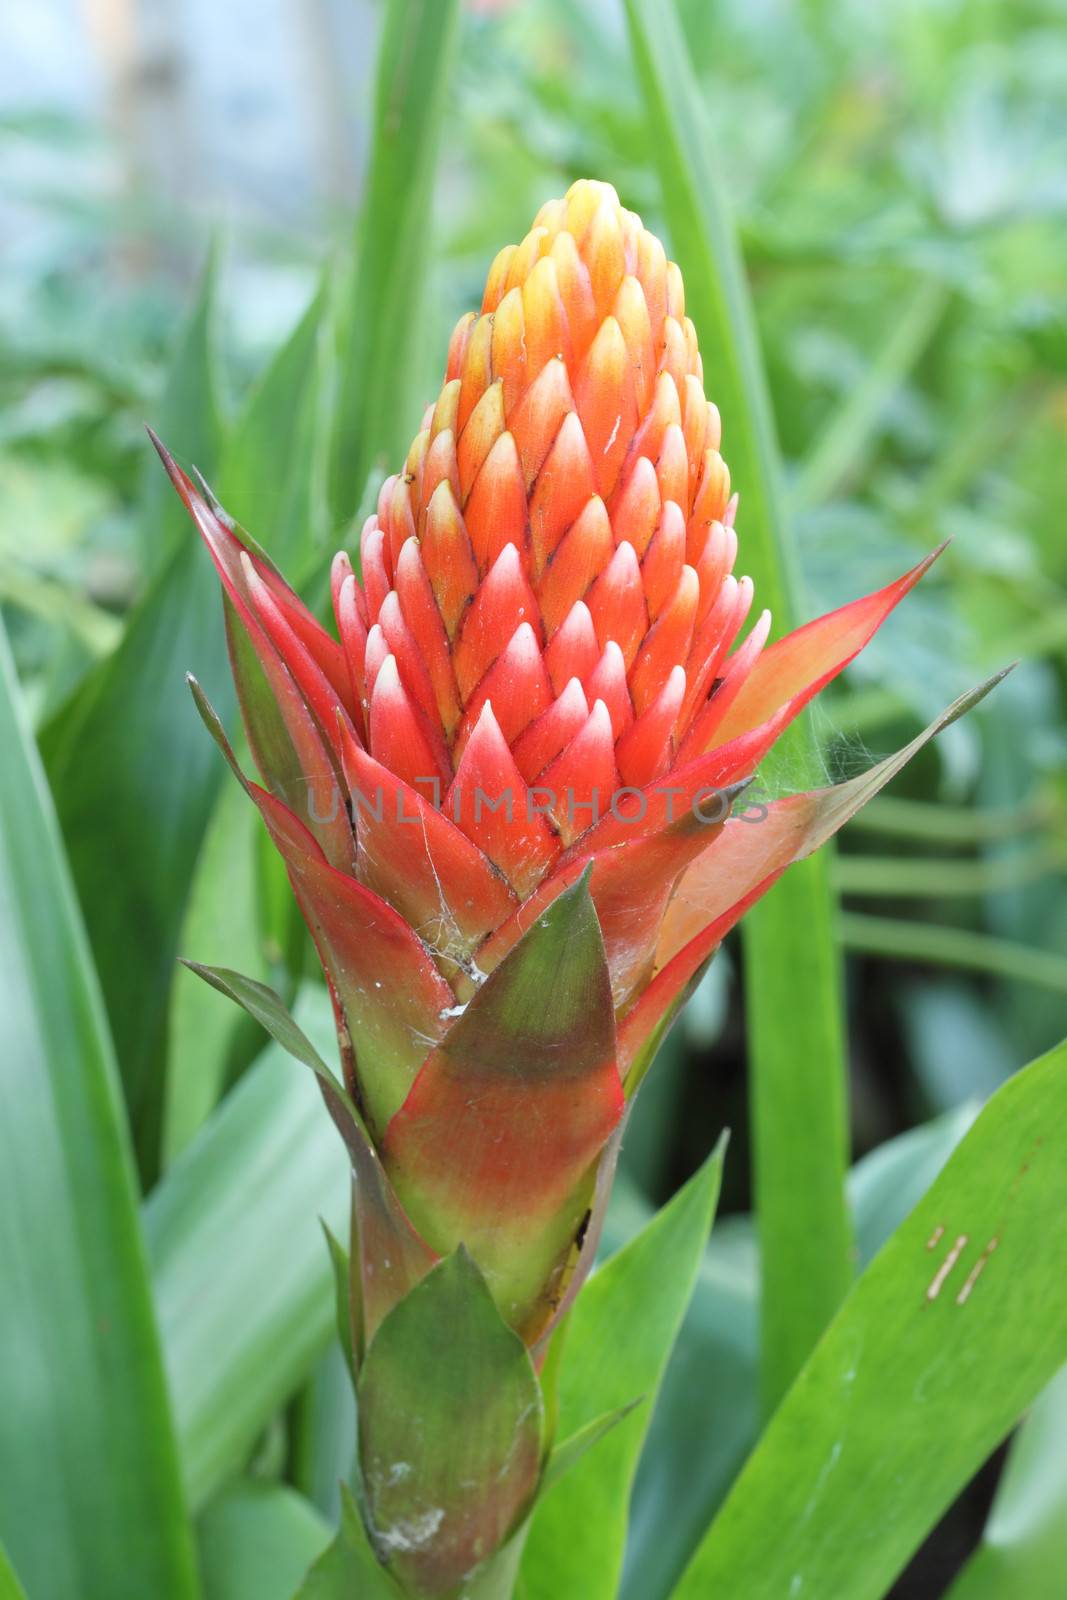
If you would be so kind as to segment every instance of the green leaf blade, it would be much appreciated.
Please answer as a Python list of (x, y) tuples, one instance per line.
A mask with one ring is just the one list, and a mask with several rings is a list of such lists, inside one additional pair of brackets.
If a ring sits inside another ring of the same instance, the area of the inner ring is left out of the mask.
[[(247, 399), (222, 452), (218, 484), (220, 500), (279, 568), (298, 578), (307, 575), (322, 559), (330, 525), (326, 496), (327, 459), (333, 394), (332, 291), (328, 279), (320, 287), (287, 339), (280, 346)], [(194, 456), (193, 463), (206, 474), (210, 471)]]
[(211, 1504), (199, 1520), (198, 1539), (204, 1600), (290, 1600), (296, 1587), (330, 1542), (330, 1528), (307, 1501), (284, 1485), (246, 1481), (237, 1483)]
[(188, 702), (183, 673), (190, 663), (197, 663), (229, 712), (233, 705), (214, 575), (192, 540), (177, 550), (132, 615), (123, 638), (70, 736), (45, 739), (45, 759), (113, 1030), (143, 1178), (150, 1183), (158, 1167), (165, 1089), (162, 1045), (178, 935), (195, 864), (222, 778), (222, 769)]
[(948, 1593), (948, 1600), (1043, 1600), (1056, 1600), (1067, 1557), (1067, 1369), (1063, 1369), (1037, 1400), (1013, 1442), (980, 1546)]
[(621, 1575), (631, 1486), (658, 1388), (689, 1300), (715, 1209), (721, 1177), (723, 1148), (721, 1143), (701, 1169), (641, 1233), (593, 1275), (576, 1300), (567, 1327), (559, 1377), (560, 1431), (567, 1437), (643, 1394), (647, 1398), (538, 1501), (522, 1562), (520, 1592), (526, 1600), (552, 1600), (561, 1595), (581, 1595), (584, 1600), (614, 1600)]
[(372, 150), (365, 205), (357, 230), (356, 257), (345, 308), (347, 324), (342, 336), (339, 396), (331, 479), (331, 505), (337, 525), (355, 516), (369, 473), (404, 451), (417, 423), (420, 397), (413, 387), (419, 376), (422, 286), (429, 244), (433, 179), (448, 83), (456, 52), (459, 28), (459, 0), (388, 0), (379, 52)]
[(1067, 1128), (1061, 1113), (1067, 1089), (1067, 1046), (1061, 1046), (1020, 1073), (991, 1099), (921, 1203), (875, 1259), (824, 1336), (754, 1452), (677, 1590), (679, 1600), (720, 1592), (764, 1600), (832, 1594), (840, 1600), (879, 1600), (928, 1530), (1067, 1357), (1067, 1239), (1060, 1224), (1067, 1202)]
[(0, 1600), (26, 1600), (25, 1592), (20, 1584), (17, 1576), (7, 1557), (2, 1544), (0, 1544)]
[[(335, 1330), (333, 1275), (319, 1219), (339, 1234), (347, 1227), (350, 1197), (349, 1163), (311, 1074), (296, 1070), (279, 1046), (265, 1052), (190, 1143), (145, 1204), (144, 1215), (153, 1280), (188, 1498), (200, 1509), (228, 1475), (240, 1468), (265, 1422), (307, 1376)], [(330, 1050), (335, 1039), (332, 1009), (325, 991), (313, 985), (303, 992), (295, 1017), (320, 1050)]]
[[(745, 919), (745, 951), (757, 1196), (763, 1252), (763, 1382), (765, 1406), (772, 1409), (811, 1349), (851, 1283), (851, 1240), (843, 1187), (847, 1158), (846, 1069), (835, 903), (825, 856), (797, 864)], [(772, 408), (740, 252), (715, 165), (691, 64), (672, 0), (625, 0), (631, 42), (644, 96), (674, 249), (685, 278), (688, 311), (695, 322), (721, 414), (733, 480), (741, 493), (745, 562), (760, 604), (770, 608), (779, 632), (801, 621), (797, 550), (788, 525)], [(765, 767), (768, 774), (785, 766), (802, 788), (821, 780), (810, 724), (806, 716), (785, 733)], [(804, 1140), (794, 1138), (796, 1102), (803, 1106)]]
[(0, 1345), (7, 1354), (0, 1378), (0, 1533), (21, 1576), (34, 1594), (107, 1595), (117, 1600), (141, 1600), (145, 1594), (196, 1595), (191, 1543), (177, 1469), (177, 1458), (137, 1216), (133, 1172), (106, 1022), (43, 777), (17, 702), (17, 689), (5, 639), (0, 633), (0, 977), (0, 1274)]
[[(211, 246), (192, 310), (173, 347), (163, 391), (156, 404), (153, 420), (183, 460), (192, 460), (204, 473), (212, 474), (220, 457), (225, 431), (220, 395), (219, 362), (217, 344), (219, 248)], [(150, 458), (145, 463), (144, 490), (139, 523), (145, 567), (150, 578), (156, 577), (185, 541), (186, 532), (181, 511)]]
[[(185, 693), (184, 673), (195, 665), (229, 717), (235, 704), (220, 621), (216, 580), (196, 541), (189, 537), (181, 508), (153, 460), (147, 467), (160, 482), (158, 511), (154, 494), (144, 513), (147, 525), (179, 528), (181, 534), (158, 536), (151, 583), (129, 617), (120, 644), (43, 733), (42, 750), (106, 1003), (131, 1121), (142, 1180), (150, 1183), (158, 1171), (165, 1093), (166, 1015), (179, 930), (197, 858), (221, 781), (220, 765), (204, 740)], [(206, 448), (200, 464), (210, 470), (219, 448), (211, 335), (216, 273), (211, 261), (161, 409), (182, 448)]]

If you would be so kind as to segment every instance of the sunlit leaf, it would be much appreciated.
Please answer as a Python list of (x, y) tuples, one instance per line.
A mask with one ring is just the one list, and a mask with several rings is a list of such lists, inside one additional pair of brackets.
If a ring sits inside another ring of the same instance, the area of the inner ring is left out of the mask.
[(720, 1592), (764, 1600), (833, 1594), (837, 1600), (879, 1600), (926, 1533), (1067, 1357), (1067, 1237), (1061, 1224), (1067, 1202), (1067, 1128), (1062, 1113), (1067, 1087), (1067, 1046), (1061, 1046), (1020, 1073), (991, 1099), (921, 1203), (878, 1255), (839, 1312), (757, 1446), (678, 1588), (679, 1600)]
[[(783, 1393), (847, 1289), (851, 1274), (849, 1232), (843, 1185), (846, 1160), (845, 1059), (833, 897), (824, 856), (797, 864), (745, 919), (745, 973), (755, 1149), (756, 1199), (764, 1247), (763, 1386), (768, 1407)], [(759, 603), (771, 609), (778, 632), (801, 622), (796, 552), (785, 512), (775, 428), (749, 292), (704, 112), (672, 0), (626, 0), (626, 14), (674, 251), (685, 277), (687, 308), (697, 327), (712, 397), (723, 414), (733, 485), (740, 491), (745, 570), (752, 576)], [(814, 786), (821, 776), (806, 718), (785, 734), (766, 765), (766, 774), (788, 771), (790, 787)]]
[(1067, 1372), (1064, 1368), (1037, 1400), (1014, 1440), (979, 1547), (947, 1595), (952, 1600), (1058, 1600), (1067, 1556)]
[(7, 1557), (2, 1545), (0, 1545), (0, 1600), (26, 1600), (25, 1593)]
[(521, 1593), (525, 1600), (550, 1600), (572, 1594), (587, 1600), (614, 1600), (621, 1572), (632, 1482), (657, 1392), (691, 1294), (718, 1197), (723, 1155), (722, 1143), (697, 1173), (640, 1233), (593, 1275), (575, 1302), (566, 1331), (560, 1367), (558, 1436), (564, 1439), (641, 1395), (645, 1399), (538, 1501), (521, 1567)]
[[(760, 1424), (758, 1385), (759, 1272), (755, 1233), (750, 1217), (720, 1220), (702, 1262), (696, 1287), (661, 1390), (635, 1484), (622, 1600), (666, 1600), (758, 1437)], [(867, 1264), (926, 1191), (977, 1114), (973, 1105), (888, 1141), (852, 1168), (848, 1188), (862, 1264)]]

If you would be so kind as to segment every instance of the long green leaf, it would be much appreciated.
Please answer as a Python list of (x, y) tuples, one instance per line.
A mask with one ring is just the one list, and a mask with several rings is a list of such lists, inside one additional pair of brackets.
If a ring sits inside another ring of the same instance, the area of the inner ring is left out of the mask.
[(577, 1298), (567, 1326), (559, 1378), (559, 1435), (565, 1439), (600, 1417), (643, 1396), (644, 1400), (542, 1497), (535, 1511), (522, 1563), (519, 1593), (523, 1600), (555, 1600), (559, 1596), (581, 1596), (583, 1600), (615, 1600), (622, 1566), (633, 1477), (650, 1421), (655, 1397), (693, 1289), (718, 1196), (724, 1147), (722, 1141), (701, 1169), (634, 1239), (594, 1274)]
[(546, 1463), (542, 1483), (544, 1489), (549, 1488), (564, 1477), (581, 1459), (591, 1449), (612, 1431), (630, 1412), (643, 1403), (642, 1396), (591, 1420), (556, 1445)]
[(792, 501), (794, 510), (802, 511), (825, 502), (843, 489), (863, 464), (876, 436), (887, 406), (929, 344), (944, 315), (950, 298), (946, 287), (936, 279), (921, 279), (901, 312), (889, 317), (889, 331), (882, 345), (866, 367), (861, 381), (852, 387), (809, 453), (793, 486)]
[[(42, 748), (110, 1019), (143, 1179), (150, 1182), (157, 1169), (165, 1078), (165, 1020), (180, 924), (201, 842), (223, 773), (189, 703), (183, 674), (195, 666), (226, 713), (233, 704), (215, 576), (194, 535), (188, 529), (131, 616), (119, 647), (42, 736)], [(197, 359), (183, 346), (182, 403), (189, 408), (210, 407), (215, 382), (208, 338), (213, 274), (209, 271), (186, 345), (197, 349)]]
[(0, 631), (0, 1081), (0, 1514), (0, 1536), (33, 1595), (138, 1600), (157, 1593), (180, 1600), (195, 1593), (192, 1555), (135, 1203), (135, 1187), (110, 1040), (48, 793), (18, 700), (6, 639)]
[(1060, 1600), (1067, 1557), (1067, 1367), (1039, 1397), (1013, 1443), (980, 1546), (949, 1593), (949, 1600)]
[(848, 911), (840, 919), (842, 938), (848, 948), (866, 953), (975, 971), (1067, 994), (1067, 960), (1061, 954), (972, 930)]
[(25, 1593), (7, 1557), (4, 1547), (0, 1543), (0, 1600), (26, 1600)]
[[(226, 782), (214, 809), (198, 861), (180, 937), (180, 948), (207, 957), (224, 957), (265, 982), (270, 976), (258, 915), (257, 881), (259, 818), (238, 785)], [(168, 1064), (162, 1159), (167, 1166), (191, 1140), (218, 1102), (235, 1067), (236, 1042), (250, 1031), (240, 1016), (217, 1002), (194, 974), (179, 966), (175, 972), (168, 1018)]]
[[(225, 448), (219, 480), (220, 497), (228, 512), (244, 524), (277, 564), (295, 577), (307, 573), (320, 563), (329, 525), (326, 497), (327, 452), (333, 384), (329, 283), (324, 283), (249, 395)], [(191, 953), (222, 958), (263, 979), (270, 977), (257, 892), (261, 823), (239, 788), (229, 784), (216, 807), (196, 869), (182, 933), (182, 947)], [(249, 1038), (239, 1019), (220, 1007), (190, 973), (176, 975), (170, 1018), (164, 1156), (169, 1160), (182, 1148), (218, 1099), (230, 1073), (248, 1057), (235, 1061), (238, 1045)], [(217, 606), (211, 605), (211, 618), (218, 624)], [(204, 551), (196, 558), (210, 570)]]
[[(216, 245), (211, 246), (190, 319), (180, 331), (172, 352), (163, 391), (158, 400), (152, 421), (180, 459), (194, 461), (203, 473), (212, 474), (219, 459), (225, 430), (219, 395), (216, 345), (219, 251)], [(139, 529), (145, 570), (150, 577), (156, 576), (187, 538), (183, 512), (149, 452), (145, 459), (144, 482)]]
[[(755, 1151), (756, 1197), (762, 1245), (763, 1299), (762, 1363), (765, 1403), (771, 1408), (783, 1394), (846, 1291), (851, 1277), (849, 1228), (843, 1189), (847, 1154), (846, 1075), (839, 965), (826, 852), (796, 865), (745, 919), (745, 971)], [(703, 108), (672, 0), (626, 0), (626, 9), (671, 236), (686, 281), (688, 306), (701, 338), (704, 360), (724, 422), (726, 452), (742, 498), (741, 531), (745, 570), (752, 576), (760, 602), (772, 609), (779, 632), (799, 621), (799, 578), (784, 506), (774, 422), (744, 270), (703, 118)], [(781, 740), (767, 774), (787, 770), (792, 785), (811, 786), (821, 778), (807, 718)]]
[(755, 1450), (677, 1590), (679, 1600), (723, 1594), (762, 1600), (832, 1596), (837, 1600), (878, 1600), (939, 1516), (1067, 1358), (1067, 1044), (1020, 1072), (991, 1099), (925, 1197), (868, 1269), (824, 1336)]
[(293, 582), (307, 574), (323, 556), (331, 527), (327, 500), (328, 456), (335, 383), (331, 283), (326, 279), (250, 394), (222, 454), (218, 490), (226, 511), (245, 527)]
[[(758, 1257), (750, 1218), (726, 1220), (716, 1228), (702, 1263), (692, 1303), (680, 1333), (657, 1405), (636, 1481), (622, 1600), (666, 1600), (758, 1437)], [(976, 1111), (970, 1105), (886, 1143), (851, 1169), (848, 1188), (862, 1263), (870, 1260), (925, 1192), (973, 1120)]]
[[(342, 1236), (347, 1233), (350, 1188), (345, 1149), (325, 1110), (312, 1074), (297, 1067), (279, 1046), (271, 1045), (184, 1151), (147, 1201), (145, 1220), (159, 1318), (188, 1495), (196, 1508), (242, 1463), (267, 1419), (306, 1379), (334, 1331), (333, 1276), (319, 1218)], [(336, 1049), (332, 1012), (326, 992), (316, 985), (303, 994), (296, 1013), (304, 1030), (328, 1057)]]
[(111, 1022), (143, 1177), (149, 1182), (157, 1169), (165, 1078), (165, 1021), (179, 930), (193, 870), (222, 777), (221, 766), (188, 701), (183, 671), (192, 663), (203, 672), (227, 711), (233, 703), (214, 574), (191, 539), (176, 553), (135, 612), (86, 714), (70, 737), (44, 743), (45, 758)]
[[(197, 861), (224, 771), (188, 703), (184, 674), (194, 667), (228, 718), (234, 705), (215, 571), (168, 484), (164, 486), (183, 520), (185, 537), (130, 619), (124, 639), (81, 709), (75, 708), (44, 738), (43, 745), (115, 1035), (143, 1176), (149, 1181), (157, 1171), (166, 1084), (167, 1013), (178, 940)], [(280, 546), (298, 564), (310, 565), (326, 528), (323, 504), (325, 464), (310, 447), (309, 422), (321, 419), (329, 384), (323, 288), (256, 386), (222, 451), (221, 480), (234, 497), (233, 510), (255, 519), (264, 543)], [(167, 1137), (171, 1152), (180, 1145), (223, 1080), (224, 1062), (181, 1054), (169, 1112), (178, 1129)], [(232, 887), (215, 865), (214, 881), (197, 885), (202, 924), (204, 897), (233, 906)], [(185, 998), (180, 1041), (195, 1037), (197, 1000)], [(198, 365), (203, 405), (214, 384), (208, 347)], [(187, 405), (197, 403), (188, 371), (181, 388)], [(193, 328), (207, 326), (208, 312), (198, 307)], [(180, 1106), (187, 1087), (191, 1105)]]
[(328, 1546), (332, 1531), (308, 1502), (284, 1485), (242, 1481), (226, 1492), (206, 1510), (199, 1522), (198, 1537), (204, 1600), (289, 1600), (308, 1569)]
[[(295, 1487), (335, 1526), (339, 1521), (341, 1509), (341, 1484), (351, 1479), (356, 1455), (356, 1429), (352, 1363), (345, 1353), (352, 1348), (351, 1336), (340, 1320), (342, 1313), (350, 1323), (346, 1252), (333, 1254), (339, 1338), (331, 1342), (294, 1409), (291, 1436), (291, 1476)], [(343, 1269), (345, 1276), (342, 1285), (339, 1275)]]
[(346, 297), (347, 326), (341, 348), (341, 377), (331, 476), (331, 504), (337, 525), (356, 514), (369, 472), (395, 459), (396, 467), (418, 420), (418, 395), (422, 286), (430, 232), (433, 180), (446, 94), (458, 37), (459, 0), (388, 0), (380, 45), (370, 166), (365, 205), (357, 230), (355, 265)]

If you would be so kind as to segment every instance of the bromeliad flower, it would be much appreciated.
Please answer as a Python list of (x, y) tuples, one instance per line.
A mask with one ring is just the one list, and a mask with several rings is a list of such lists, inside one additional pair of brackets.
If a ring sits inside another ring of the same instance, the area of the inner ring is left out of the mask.
[[(359, 1369), (363, 1506), (378, 1554), (413, 1593), (445, 1593), (506, 1540), (533, 1501), (545, 1453), (534, 1364), (590, 1267), (623, 1121), (665, 1026), (726, 933), (786, 867), (832, 834), (961, 704), (901, 754), (848, 783), (730, 817), (730, 803), (786, 726), (855, 655), (930, 564), (772, 644), (766, 611), (749, 627), (754, 587), (736, 568), (736, 507), (679, 270), (608, 185), (579, 181), (492, 263), (481, 311), (457, 324), (440, 395), (361, 535), (361, 581), (344, 551), (332, 566), (335, 634), (321, 626), (249, 537), (163, 451), (166, 467), (207, 542), (224, 586), (232, 661), (248, 738), (264, 786), (242, 779), (283, 857), (334, 997), (345, 1089), (317, 1070), (354, 1162), (353, 1364)], [(397, 1362), (433, 1293), (446, 1298), (470, 1342), (492, 1324), (520, 1353), (525, 1377), (463, 1470), (450, 1455), (420, 1470), (383, 1443)], [(275, 1004), (246, 980), (202, 970), (264, 1017)]]

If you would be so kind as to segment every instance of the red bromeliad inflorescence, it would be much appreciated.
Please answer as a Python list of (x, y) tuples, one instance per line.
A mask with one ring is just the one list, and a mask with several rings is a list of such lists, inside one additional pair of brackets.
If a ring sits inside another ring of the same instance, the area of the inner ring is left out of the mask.
[(929, 564), (771, 644), (769, 614), (752, 615), (753, 584), (736, 573), (736, 507), (679, 270), (608, 185), (584, 180), (541, 209), (529, 234), (492, 263), (481, 311), (462, 318), (450, 342), (445, 382), (398, 474), (386, 480), (360, 538), (360, 577), (345, 551), (332, 564), (334, 631), (322, 626), (244, 531), (159, 448), (208, 545), (224, 586), (230, 649), (247, 734), (264, 786), (242, 778), (284, 859), (333, 995), (346, 1084), (362, 1129), (357, 1173), (359, 1356), (392, 1306), (460, 1241), (470, 1249), (505, 1319), (537, 1353), (589, 1266), (621, 1126), (662, 1029), (729, 928), (790, 863), (819, 845), (897, 768), (892, 762), (836, 790), (784, 797), (746, 818), (729, 805), (786, 725), (853, 658)]
[[(662, 1032), (727, 931), (784, 870), (834, 832), (962, 702), (897, 757), (836, 788), (783, 797), (745, 815), (730, 804), (784, 728), (860, 650), (929, 564), (773, 643), (747, 577), (737, 575), (736, 505), (678, 269), (608, 185), (584, 180), (542, 208), (525, 240), (495, 258), (480, 313), (463, 317), (452, 336), (444, 384), (398, 474), (386, 480), (360, 538), (360, 577), (344, 551), (332, 563), (333, 631), (321, 625), (247, 534), (159, 447), (170, 475), (202, 532), (222, 580), (231, 658), (247, 735), (263, 785), (238, 774), (282, 855), (333, 995), (344, 1080), (323, 1089), (354, 1163), (353, 1360), (360, 1366), (383, 1325), (462, 1244), (501, 1315), (540, 1362), (549, 1336), (590, 1267), (624, 1120)], [(404, 1579), (437, 1594), (492, 1551), (529, 1505), (538, 1472), (536, 1447), (526, 1477), (449, 1516)], [(402, 1548), (381, 1532), (393, 1479), (377, 1481), (364, 1460), (364, 1491), (380, 1556)]]

